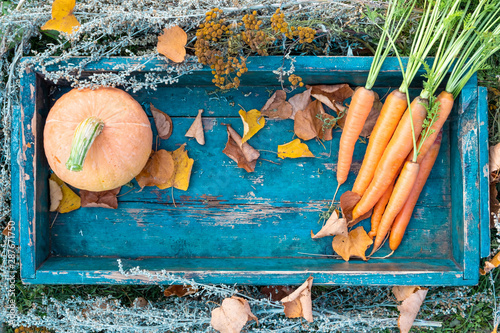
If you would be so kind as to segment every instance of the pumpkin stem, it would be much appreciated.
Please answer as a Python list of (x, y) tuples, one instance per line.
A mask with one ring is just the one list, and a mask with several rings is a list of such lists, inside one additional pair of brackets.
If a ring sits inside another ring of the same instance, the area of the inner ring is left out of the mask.
[(97, 136), (101, 133), (104, 126), (104, 122), (100, 119), (95, 117), (89, 117), (82, 121), (76, 128), (72, 142), (71, 150), (70, 155), (66, 164), (67, 169), (71, 171), (81, 171), (83, 167), (83, 164), (89, 149), (92, 144)]

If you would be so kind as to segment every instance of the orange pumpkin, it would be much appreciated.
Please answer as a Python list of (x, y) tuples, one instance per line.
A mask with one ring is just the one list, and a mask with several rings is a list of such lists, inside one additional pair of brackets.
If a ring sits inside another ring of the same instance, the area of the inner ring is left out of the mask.
[(49, 112), (44, 129), (44, 149), (50, 167), (61, 180), (77, 188), (92, 191), (101, 191), (113, 189), (123, 185), (132, 180), (143, 168), (148, 160), (152, 145), (152, 132), (149, 120), (139, 103), (132, 98), (128, 93), (116, 88), (100, 88), (95, 90), (86, 89), (80, 90), (74, 89), (59, 98)]

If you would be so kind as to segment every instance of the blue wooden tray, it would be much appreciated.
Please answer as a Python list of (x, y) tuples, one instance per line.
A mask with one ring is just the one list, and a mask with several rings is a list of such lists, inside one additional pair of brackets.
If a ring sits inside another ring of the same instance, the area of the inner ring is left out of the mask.
[[(172, 138), (160, 142), (160, 147), (171, 151), (186, 141), (188, 154), (195, 160), (189, 191), (160, 190), (151, 186), (139, 192), (138, 187), (119, 198), (119, 209), (85, 208), (56, 216), (48, 211), (48, 180), (50, 171), (43, 152), (43, 130), (45, 118), (54, 101), (70, 89), (67, 83), (50, 84), (37, 69), (27, 69), (22, 79), (21, 107), (15, 111), (12, 124), (12, 204), (14, 221), (20, 222), (21, 278), (25, 283), (44, 284), (139, 284), (156, 283), (144, 277), (124, 277), (118, 271), (117, 259), (122, 259), (125, 269), (137, 266), (153, 271), (165, 269), (175, 274), (207, 283), (299, 284), (312, 274), (316, 284), (382, 285), (473, 285), (478, 283), (479, 259), (489, 254), (488, 164), (486, 90), (477, 86), (477, 80), (474, 76), (464, 88), (445, 127), (440, 155), (420, 198), (402, 244), (390, 259), (354, 260), (347, 262), (312, 254), (332, 254), (331, 237), (315, 240), (310, 239), (310, 230), (319, 231), (318, 216), (328, 206), (337, 185), (335, 174), (340, 131), (334, 130), (333, 140), (323, 145), (313, 140), (307, 142), (316, 159), (279, 160), (275, 154), (263, 151), (254, 173), (247, 173), (222, 153), (227, 139), (225, 122), (242, 132), (238, 109), (260, 109), (273, 91), (281, 88), (274, 71), (282, 65), (282, 57), (256, 57), (248, 59), (248, 69), (238, 90), (219, 92), (213, 85), (209, 68), (181, 77), (178, 83), (155, 90), (132, 93), (149, 114), (149, 102), (172, 116), (174, 127)], [(364, 85), (371, 62), (369, 57), (296, 57), (295, 72), (307, 84), (325, 84), (348, 83), (353, 86)], [(257, 149), (276, 151), (278, 145), (291, 141), (294, 135), (292, 120), (268, 120), (265, 127), (249, 143)], [(382, 69), (375, 89), (381, 97), (400, 85), (401, 76), (396, 59), (388, 59)], [(136, 60), (129, 58), (112, 58), (88, 65), (82, 75), (114, 71), (116, 64), (136, 66)], [(204, 109), (205, 147), (184, 136), (200, 108)], [(358, 143), (355, 150), (352, 171), (340, 192), (351, 189), (367, 144)], [(167, 72), (167, 64), (156, 60), (134, 74), (140, 78), (150, 71)], [(416, 79), (410, 93), (417, 96), (422, 79)], [(62, 65), (75, 64), (83, 59), (75, 58)], [(369, 219), (361, 224), (369, 231)], [(59, 67), (51, 66), (48, 71), (56, 71)], [(387, 244), (380, 254), (388, 253)], [(122, 188), (122, 195), (130, 188)]]

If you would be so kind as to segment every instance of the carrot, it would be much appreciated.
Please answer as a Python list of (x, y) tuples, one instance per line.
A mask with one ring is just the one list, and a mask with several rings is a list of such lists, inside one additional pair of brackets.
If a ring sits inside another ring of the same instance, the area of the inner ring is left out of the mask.
[[(454, 101), (453, 95), (450, 92), (443, 91), (436, 97), (435, 103), (439, 103), (437, 117), (429, 128), (429, 134), (426, 136), (422, 135), (417, 143), (418, 151), (417, 163), (420, 164), (425, 157), (427, 153), (436, 140), (453, 107)], [(410, 161), (413, 150), (408, 159)]]
[(376, 236), (378, 227), (385, 210), (387, 204), (393, 191), (394, 183), (392, 183), (377, 203), (374, 207), (373, 212), (371, 218), (371, 229), (369, 233), (368, 232), (368, 236), (372, 238)]
[(376, 235), (372, 254), (380, 248), (394, 220), (403, 207), (409, 196), (417, 178), (418, 173), (421, 165), (407, 160), (395, 185), (388, 204), (383, 215), (377, 230), (377, 235)]
[(426, 109), (427, 101), (418, 97), (413, 100), (409, 109), (405, 112), (398, 125), (395, 132), (382, 156), (380, 161), (377, 167), (372, 181), (360, 200), (353, 210), (352, 215), (354, 220), (365, 214), (377, 203), (390, 185), (408, 155), (414, 146), (414, 137), (418, 137), (422, 129), (423, 122), (426, 117), (427, 111)]
[(438, 155), (441, 143), (442, 136), (442, 132), (441, 130), (420, 164), (420, 168), (414, 185), (404, 206), (396, 217), (392, 226), (389, 242), (391, 250), (395, 251), (399, 246), (402, 240), (404, 233), (413, 213), (414, 208)]
[(386, 99), (369, 139), (369, 143), (366, 150), (362, 165), (355, 182), (352, 191), (362, 196), (369, 185), (372, 179), (379, 161), (397, 126), (401, 118), (407, 107), (407, 98), (406, 93), (403, 93), (398, 90), (394, 90)]
[(352, 159), (355, 144), (357, 141), (362, 130), (367, 117), (371, 110), (375, 99), (375, 94), (374, 92), (363, 87), (358, 87), (353, 96), (348, 111), (339, 146), (337, 170), (337, 181), (339, 185), (343, 184), (347, 179)]

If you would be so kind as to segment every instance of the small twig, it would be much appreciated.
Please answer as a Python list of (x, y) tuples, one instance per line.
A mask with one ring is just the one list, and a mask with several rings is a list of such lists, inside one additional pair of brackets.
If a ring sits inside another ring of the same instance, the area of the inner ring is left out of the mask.
[(175, 201), (174, 194), (174, 186), (171, 187), (172, 199), (173, 203), (175, 208), (177, 208)]
[(51, 224), (49, 229), (53, 229), (52, 228), (58, 216), (59, 212), (58, 210)]
[(269, 162), (273, 164), (280, 165), (282, 164), (273, 161), (261, 158), (258, 159), (261, 160)]

